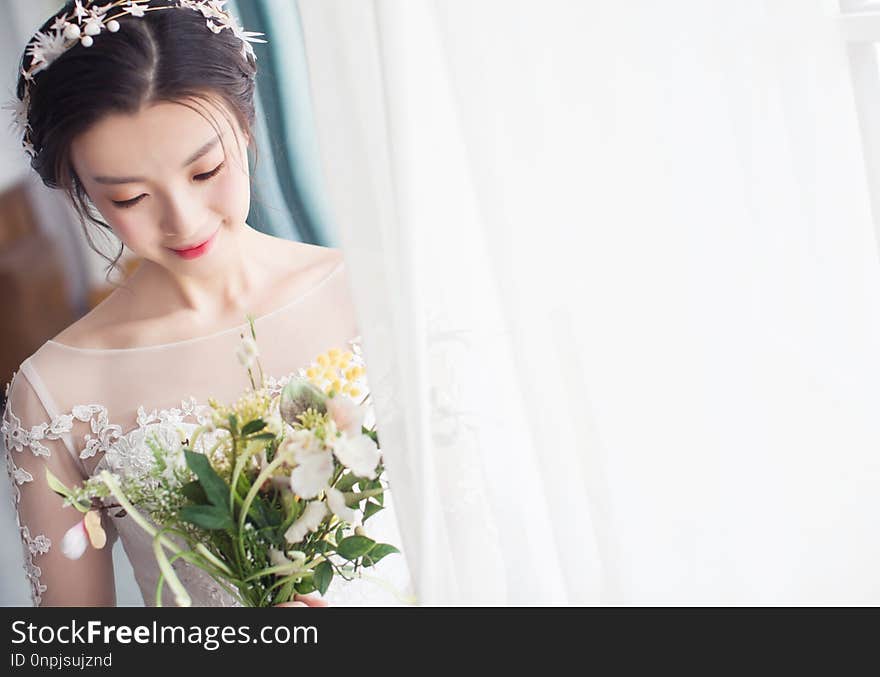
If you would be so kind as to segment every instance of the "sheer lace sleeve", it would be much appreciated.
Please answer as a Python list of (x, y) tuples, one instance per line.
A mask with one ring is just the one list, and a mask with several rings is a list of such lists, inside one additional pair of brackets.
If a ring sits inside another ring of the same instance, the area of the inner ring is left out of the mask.
[(73, 415), (50, 411), (38, 395), (38, 391), (21, 368), (7, 387), (7, 401), (0, 426), (6, 448), (7, 466), (23, 549), (25, 571), (30, 584), (34, 606), (115, 606), (115, 587), (112, 556), (112, 547), (117, 535), (111, 518), (105, 516), (102, 521), (109, 540), (101, 551), (91, 547), (77, 560), (68, 559), (61, 551), (61, 543), (66, 531), (82, 519), (82, 514), (72, 507), (63, 505), (63, 500), (49, 488), (45, 476), (45, 467), (68, 486), (75, 486), (85, 479), (85, 472), (72, 447)]

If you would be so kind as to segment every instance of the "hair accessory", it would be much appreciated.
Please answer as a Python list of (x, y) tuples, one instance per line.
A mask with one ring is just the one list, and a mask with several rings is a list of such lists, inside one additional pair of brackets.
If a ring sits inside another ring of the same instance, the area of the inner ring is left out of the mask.
[(25, 54), (31, 57), (30, 66), (20, 72), (25, 81), (23, 98), (15, 97), (2, 108), (12, 111), (13, 123), (25, 150), (32, 158), (37, 154), (29, 137), (31, 129), (28, 120), (30, 88), (36, 74), (46, 69), (65, 52), (78, 45), (88, 48), (94, 44), (94, 37), (105, 31), (116, 32), (121, 28), (117, 19), (123, 16), (143, 17), (146, 12), (169, 9), (188, 9), (200, 12), (206, 18), (206, 27), (216, 34), (228, 28), (242, 43), (242, 56), (257, 59), (251, 44), (267, 42), (259, 38), (263, 33), (243, 30), (232, 14), (222, 8), (229, 0), (165, 0), (168, 4), (151, 6), (145, 0), (119, 0), (101, 5), (95, 4), (93, 0), (76, 0), (74, 8), (67, 14), (58, 16), (46, 32), (38, 31), (29, 42)]

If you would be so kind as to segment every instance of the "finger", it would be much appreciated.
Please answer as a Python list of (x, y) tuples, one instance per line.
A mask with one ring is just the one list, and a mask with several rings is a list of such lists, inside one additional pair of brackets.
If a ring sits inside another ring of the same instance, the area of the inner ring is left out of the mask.
[(300, 601), (291, 601), (282, 603), (274, 606), (281, 607), (305, 607), (309, 606), (305, 603)]
[(319, 596), (316, 593), (311, 596), (302, 594), (295, 594), (293, 599), (305, 602), (307, 605), (317, 607), (328, 607), (330, 603)]

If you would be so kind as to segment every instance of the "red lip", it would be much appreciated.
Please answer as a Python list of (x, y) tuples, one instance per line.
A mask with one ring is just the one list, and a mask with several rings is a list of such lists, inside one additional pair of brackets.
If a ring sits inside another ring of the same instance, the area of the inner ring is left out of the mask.
[(200, 257), (208, 251), (216, 236), (216, 231), (209, 239), (198, 245), (187, 249), (169, 249), (182, 258), (187, 259), (192, 259)]

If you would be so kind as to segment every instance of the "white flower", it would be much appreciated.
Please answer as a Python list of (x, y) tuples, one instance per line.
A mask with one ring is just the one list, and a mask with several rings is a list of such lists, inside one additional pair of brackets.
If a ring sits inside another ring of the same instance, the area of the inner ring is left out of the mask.
[(74, 560), (79, 559), (86, 550), (88, 543), (88, 538), (84, 526), (83, 521), (79, 520), (76, 524), (67, 531), (64, 536), (61, 543), (61, 549), (64, 556)]
[(328, 412), (335, 423), (337, 428), (351, 436), (361, 435), (363, 422), (365, 417), (364, 407), (358, 405), (349, 397), (337, 394), (332, 398), (326, 399), (326, 407)]
[(277, 411), (273, 411), (272, 413), (264, 418), (266, 425), (263, 431), (271, 433), (276, 436), (279, 436), (282, 432), (284, 428), (284, 423), (280, 415)]
[(290, 480), (291, 489), (299, 496), (305, 498), (315, 497), (329, 482), (333, 472), (333, 459), (330, 451), (323, 450), (318, 452), (306, 453), (298, 453), (296, 457), (297, 465), (291, 473)]
[(288, 456), (292, 464), (298, 456), (310, 454), (318, 453), (324, 450), (321, 442), (311, 430), (304, 428), (295, 429), (290, 427), (286, 436), (279, 448), (278, 453)]
[(69, 23), (65, 16), (58, 16), (50, 27), (54, 31), (63, 31)]
[(285, 533), (285, 538), (289, 543), (294, 544), (301, 542), (308, 533), (316, 530), (328, 512), (324, 501), (315, 501), (309, 503), (306, 507), (302, 515), (291, 525)]
[(40, 72), (46, 68), (65, 51), (65, 40), (63, 34), (56, 31), (45, 33), (38, 31), (29, 45), (26, 53), (32, 57), (32, 73)]
[(355, 512), (345, 504), (345, 499), (343, 493), (336, 488), (328, 487), (326, 490), (327, 502), (331, 511), (341, 519), (346, 522), (351, 523), (355, 521)]
[(306, 558), (304, 553), (299, 551), (293, 550), (285, 553), (275, 548), (269, 548), (269, 558), (272, 566), (281, 567), (285, 567), (281, 570), (276, 572), (274, 576), (288, 576), (298, 571), (305, 571), (303, 565)]
[(101, 525), (100, 512), (90, 509), (85, 516), (66, 532), (62, 540), (61, 549), (64, 556), (70, 559), (79, 559), (85, 551), (90, 541), (97, 550), (103, 548), (106, 543), (106, 534)]
[(3, 109), (11, 111), (12, 115), (12, 124), (20, 140), (25, 135), (27, 122), (27, 107), (25, 102), (15, 97), (3, 105)]
[(75, 0), (75, 6), (74, 13), (77, 19), (81, 19), (89, 13), (82, 5), (81, 0)]
[(343, 436), (335, 441), (333, 450), (338, 460), (357, 476), (372, 479), (376, 477), (375, 469), (379, 462), (381, 455), (376, 443), (367, 435), (363, 434), (355, 437)]
[(133, 1), (127, 5), (123, 8), (132, 16), (137, 17), (143, 17), (145, 13), (144, 9), (145, 5), (140, 5)]
[(238, 359), (242, 365), (249, 369), (251, 368), (255, 360), (259, 355), (258, 347), (255, 341), (252, 337), (244, 337), (242, 340), (236, 353)]

